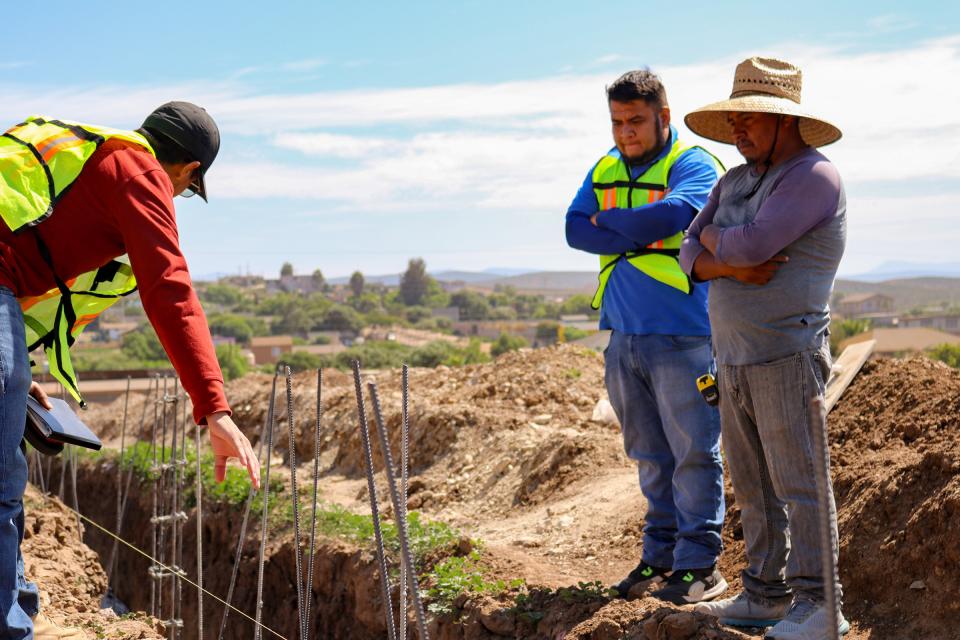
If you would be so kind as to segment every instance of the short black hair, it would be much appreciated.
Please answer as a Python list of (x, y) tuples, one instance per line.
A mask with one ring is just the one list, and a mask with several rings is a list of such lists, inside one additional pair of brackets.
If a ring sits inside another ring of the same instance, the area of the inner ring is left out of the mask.
[(647, 68), (626, 72), (610, 85), (606, 89), (608, 101), (627, 102), (642, 100), (659, 110), (668, 104), (666, 92), (660, 77)]
[(195, 160), (190, 153), (173, 140), (163, 134), (146, 129), (141, 128), (136, 131), (146, 137), (152, 148), (159, 162), (166, 164), (184, 164), (192, 162)]

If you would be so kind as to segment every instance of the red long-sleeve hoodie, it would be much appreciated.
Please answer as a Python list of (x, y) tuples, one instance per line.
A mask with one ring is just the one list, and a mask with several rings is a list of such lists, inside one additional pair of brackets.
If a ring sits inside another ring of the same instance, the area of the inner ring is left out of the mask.
[[(204, 313), (192, 285), (185, 258), (180, 249), (173, 200), (173, 185), (157, 160), (141, 146), (118, 140), (108, 140), (90, 157), (79, 176), (55, 207), (53, 214), (35, 228), (49, 248), (58, 275), (65, 280), (97, 268), (113, 258), (127, 253), (138, 282), (139, 292), (146, 313), (193, 403), (195, 420), (201, 424), (206, 416), (218, 411), (229, 411), (223, 387), (223, 380)], [(16, 235), (0, 223), (0, 285), (8, 287), (19, 297), (42, 294), (56, 286), (53, 274), (39, 253), (33, 231), (26, 230)]]

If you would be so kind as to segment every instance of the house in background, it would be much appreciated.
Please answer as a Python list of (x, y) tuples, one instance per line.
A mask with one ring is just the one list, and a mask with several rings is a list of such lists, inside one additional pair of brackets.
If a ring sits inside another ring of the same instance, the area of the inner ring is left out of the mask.
[(899, 319), (899, 326), (905, 328), (928, 328), (947, 332), (953, 334), (960, 334), (960, 313), (935, 313), (913, 316), (901, 316)]
[(264, 336), (251, 338), (249, 350), (253, 353), (256, 365), (277, 363), (282, 358), (283, 354), (292, 352), (293, 348), (293, 338), (288, 335), (283, 336)]
[(841, 316), (845, 318), (860, 318), (868, 315), (885, 314), (894, 312), (894, 300), (889, 296), (877, 293), (863, 293), (846, 295), (833, 304), (832, 308)]
[(921, 352), (941, 344), (949, 344), (960, 345), (960, 336), (955, 335), (927, 328), (876, 328), (851, 337), (841, 342), (839, 346), (841, 352), (848, 346), (869, 340), (877, 340), (873, 356), (881, 356), (894, 357), (916, 352)]

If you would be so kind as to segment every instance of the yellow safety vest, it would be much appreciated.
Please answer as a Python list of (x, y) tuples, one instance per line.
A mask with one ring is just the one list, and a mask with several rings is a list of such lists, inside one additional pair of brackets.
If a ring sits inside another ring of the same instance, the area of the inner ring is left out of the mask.
[[(85, 163), (101, 144), (110, 138), (118, 138), (140, 145), (155, 155), (147, 139), (135, 132), (33, 116), (10, 129), (0, 137), (0, 217), (15, 234), (34, 227), (52, 214), (58, 201), (80, 174)], [(54, 259), (37, 233), (36, 238), (41, 255), (53, 272), (57, 287), (41, 295), (19, 298), (24, 317), (28, 351), (43, 346), (50, 364), (50, 372), (81, 405), (85, 404), (79, 392), (76, 373), (69, 356), (69, 348), (87, 325), (121, 297), (136, 291), (136, 282), (127, 256), (120, 256), (97, 269), (64, 281), (54, 270)]]
[[(661, 200), (668, 194), (668, 179), (672, 166), (681, 155), (694, 147), (685, 145), (677, 139), (666, 155), (656, 162), (637, 178), (632, 178), (629, 167), (616, 150), (610, 152), (599, 161), (593, 171), (593, 187), (600, 211), (615, 208), (635, 208)], [(679, 266), (678, 257), (684, 235), (683, 231), (656, 241), (644, 248), (618, 255), (600, 255), (599, 283), (591, 304), (592, 308), (599, 310), (607, 283), (616, 265), (624, 261), (659, 282), (689, 294), (692, 290), (692, 282)], [(721, 163), (714, 157), (719, 169), (723, 168)]]

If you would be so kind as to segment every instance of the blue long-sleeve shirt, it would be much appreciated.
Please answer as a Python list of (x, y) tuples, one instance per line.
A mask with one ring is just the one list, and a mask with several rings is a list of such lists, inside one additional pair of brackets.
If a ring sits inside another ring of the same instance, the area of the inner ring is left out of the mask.
[[(717, 177), (717, 169), (711, 155), (695, 147), (681, 155), (675, 162), (668, 177), (668, 193), (663, 200), (630, 209), (611, 209), (600, 212), (593, 186), (593, 171), (596, 165), (591, 168), (568, 210), (566, 217), (566, 237), (570, 247), (596, 254), (619, 254), (637, 249), (686, 229), (696, 214), (704, 205)], [(710, 335), (706, 308), (707, 288), (706, 284), (697, 284), (689, 295), (654, 280), (625, 261), (614, 268), (606, 287), (601, 309), (600, 328), (635, 334), (690, 335)], [(648, 163), (630, 167), (632, 177), (637, 178), (668, 153), (677, 138), (676, 130), (671, 126), (671, 136), (660, 155)], [(596, 227), (590, 221), (591, 216), (599, 212)]]

